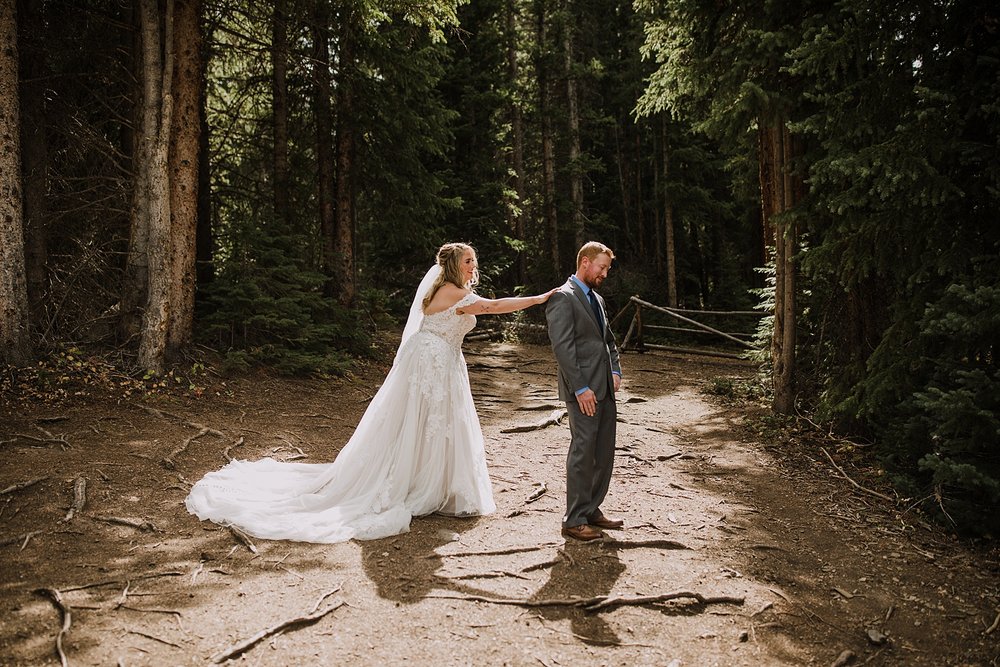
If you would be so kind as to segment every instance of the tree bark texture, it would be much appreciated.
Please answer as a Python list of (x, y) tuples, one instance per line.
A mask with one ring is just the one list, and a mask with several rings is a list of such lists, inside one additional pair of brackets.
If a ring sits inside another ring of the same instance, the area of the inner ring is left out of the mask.
[(336, 186), (336, 229), (334, 249), (336, 261), (335, 270), (339, 302), (348, 307), (353, 304), (356, 294), (356, 267), (354, 247), (356, 212), (356, 170), (357, 112), (356, 97), (357, 77), (356, 48), (357, 20), (355, 12), (346, 2), (341, 15), (339, 39), (340, 49), (338, 54), (339, 72), (337, 83)]
[(566, 81), (566, 91), (568, 122), (568, 168), (570, 180), (571, 222), (576, 248), (581, 247), (585, 241), (583, 219), (583, 173), (581, 161), (581, 146), (578, 86), (575, 71), (573, 33), (573, 27), (571, 23), (572, 5), (566, 0), (564, 15), (567, 17), (563, 25), (564, 70)]
[[(526, 240), (525, 218), (523, 114), (518, 93), (518, 82), (519, 70), (517, 56), (517, 8), (514, 0), (507, 0), (506, 10), (507, 34), (507, 69), (508, 83), (511, 92), (509, 113), (511, 126), (511, 168), (513, 183), (514, 200), (508, 207), (512, 236), (523, 244)], [(523, 245), (517, 252), (515, 281), (521, 285), (527, 283), (527, 257)]]
[(795, 188), (789, 171), (792, 154), (792, 142), (783, 118), (770, 123), (762, 119), (759, 130), (759, 155), (762, 213), (765, 238), (774, 241), (773, 257), (775, 268), (775, 297), (774, 326), (771, 343), (773, 398), (773, 410), (783, 414), (790, 414), (794, 408), (795, 325), (795, 274), (794, 257), (796, 240), (794, 226), (786, 223), (779, 224), (774, 218), (795, 206)]
[(314, 93), (313, 103), (317, 136), (316, 141), (319, 215), (320, 223), (322, 268), (327, 279), (324, 291), (329, 296), (334, 296), (337, 257), (335, 244), (336, 216), (334, 190), (334, 176), (335, 172), (333, 139), (332, 78), (330, 67), (330, 52), (328, 40), (330, 16), (325, 2), (317, 2), (311, 28), (314, 45), (313, 72)]
[(555, 153), (551, 113), (548, 54), (547, 19), (546, 0), (535, 0), (536, 22), (537, 55), (535, 61), (539, 100), (539, 113), (541, 128), (541, 156), (543, 177), (542, 182), (542, 200), (544, 224), (548, 254), (554, 275), (559, 275), (561, 271), (555, 184)]
[(288, 59), (287, 29), (285, 8), (287, 0), (275, 0), (272, 18), (272, 42), (271, 46), (272, 74), (273, 169), (273, 197), (275, 218), (287, 228), (290, 222), (289, 209), (289, 185), (290, 181), (289, 160), (288, 98), (287, 81)]
[(170, 196), (171, 271), (167, 358), (172, 358), (185, 346), (190, 344), (193, 335), (196, 274), (200, 148), (202, 72), (201, 0), (175, 0), (173, 47), (175, 63), (173, 68), (169, 166)]
[(0, 0), (0, 362), (18, 365), (27, 364), (31, 355), (29, 340), (29, 323), (24, 253), (23, 208), (21, 184), (20, 123), (17, 38), (15, 3), (11, 0)]
[(670, 148), (667, 118), (665, 114), (662, 119), (662, 158), (663, 210), (663, 229), (665, 264), (668, 292), (668, 305), (674, 308), (678, 307), (675, 230), (674, 225), (674, 209), (670, 189)]
[[(28, 52), (28, 41), (18, 38), (21, 79), (20, 93), (21, 125), (21, 166), (23, 193), (23, 213), (26, 281), (31, 320), (38, 323), (42, 318), (49, 286), (48, 267), (48, 212), (46, 204), (48, 191), (48, 143), (46, 135), (45, 102), (46, 51), (36, 38), (33, 48)], [(18, 28), (21, 36), (44, 34), (44, 4), (20, 0), (17, 4)]]
[(161, 22), (157, 0), (140, 0), (140, 19), (143, 43), (143, 74), (147, 96), (143, 100), (144, 133), (149, 132), (142, 140), (148, 152), (141, 157), (149, 160), (146, 183), (143, 188), (148, 199), (146, 227), (148, 231), (148, 268), (147, 295), (142, 324), (138, 361), (143, 368), (159, 373), (165, 368), (171, 300), (172, 259), (170, 170), (169, 165), (170, 132), (173, 110), (171, 84), (173, 77), (173, 0), (167, 0), (165, 12)]

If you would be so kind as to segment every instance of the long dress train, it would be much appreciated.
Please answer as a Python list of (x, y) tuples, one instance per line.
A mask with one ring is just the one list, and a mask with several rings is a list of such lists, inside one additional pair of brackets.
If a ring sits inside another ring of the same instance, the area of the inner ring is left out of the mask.
[(361, 419), (352, 437), (331, 464), (283, 463), (270, 458), (254, 461), (236, 460), (196, 482), (185, 502), (188, 510), (200, 518), (235, 527), (260, 538), (329, 543), (357, 539), (374, 539), (407, 532), (412, 517), (438, 512), (453, 515), (482, 515), (496, 510), (485, 460), (483, 436), (473, 401), (461, 344), (465, 334), (475, 326), (475, 317), (454, 312), (480, 298), (471, 292), (448, 310), (422, 317), (419, 330), (402, 343), (390, 372)]

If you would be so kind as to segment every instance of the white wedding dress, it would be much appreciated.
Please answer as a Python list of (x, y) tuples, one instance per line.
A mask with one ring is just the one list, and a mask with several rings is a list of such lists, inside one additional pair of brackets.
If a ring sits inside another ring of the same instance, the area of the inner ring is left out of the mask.
[(411, 517), (435, 513), (461, 516), (486, 514), (496, 510), (485, 459), (483, 436), (471, 394), (466, 363), (460, 347), (465, 334), (475, 326), (476, 317), (455, 312), (481, 298), (471, 293), (445, 311), (426, 316), (415, 310), (434, 271), (433, 267), (419, 290), (393, 366), (350, 439), (331, 464), (282, 463), (269, 458), (256, 461), (235, 461), (197, 481), (186, 500), (187, 509), (200, 518), (235, 527), (260, 538), (329, 543), (357, 539), (375, 539), (408, 532)]

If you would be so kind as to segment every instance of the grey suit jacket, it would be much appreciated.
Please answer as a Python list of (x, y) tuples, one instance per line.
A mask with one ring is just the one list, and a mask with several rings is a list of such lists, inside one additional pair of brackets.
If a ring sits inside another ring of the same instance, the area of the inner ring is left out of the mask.
[(589, 302), (582, 289), (571, 278), (548, 299), (546, 310), (549, 336), (558, 366), (558, 389), (560, 399), (566, 401), (575, 399), (577, 390), (588, 387), (595, 392), (598, 401), (614, 394), (613, 372), (621, 373), (619, 355), (614, 336), (607, 324), (608, 320), (602, 297), (595, 293), (604, 316), (603, 330), (599, 326)]

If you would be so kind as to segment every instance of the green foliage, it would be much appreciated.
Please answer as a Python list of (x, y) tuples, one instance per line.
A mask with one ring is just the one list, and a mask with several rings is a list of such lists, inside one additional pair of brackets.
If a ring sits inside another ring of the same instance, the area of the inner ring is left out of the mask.
[(233, 227), (227, 244), (232, 254), (210, 286), (203, 302), (200, 332), (205, 341), (228, 351), (230, 366), (234, 368), (254, 363), (267, 365), (286, 373), (317, 372), (339, 374), (349, 367), (349, 355), (364, 353), (369, 345), (368, 336), (354, 314), (338, 306), (334, 300), (323, 296), (322, 289), (325, 277), (302, 262), (302, 240), (275, 225), (261, 227), (248, 223)]

